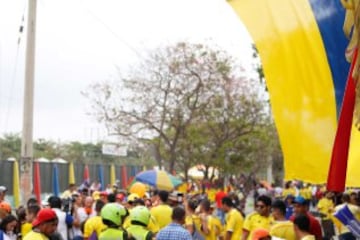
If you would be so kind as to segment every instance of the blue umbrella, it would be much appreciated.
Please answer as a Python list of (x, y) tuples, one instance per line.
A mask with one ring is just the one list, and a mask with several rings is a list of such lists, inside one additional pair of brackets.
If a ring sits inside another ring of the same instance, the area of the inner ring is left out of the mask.
[(160, 190), (165, 190), (169, 191), (173, 189), (182, 183), (182, 181), (174, 176), (164, 171), (160, 170), (148, 170), (137, 174), (135, 177), (135, 181), (138, 181), (155, 187)]
[(55, 196), (59, 196), (60, 194), (59, 178), (58, 167), (56, 163), (54, 163), (53, 166), (53, 173), (52, 178), (53, 188), (53, 192)]
[(104, 183), (105, 185), (104, 178), (104, 170), (102, 165), (98, 165), (98, 175), (99, 183), (101, 184), (100, 188), (100, 192), (101, 191), (105, 189), (104, 185), (105, 187)]

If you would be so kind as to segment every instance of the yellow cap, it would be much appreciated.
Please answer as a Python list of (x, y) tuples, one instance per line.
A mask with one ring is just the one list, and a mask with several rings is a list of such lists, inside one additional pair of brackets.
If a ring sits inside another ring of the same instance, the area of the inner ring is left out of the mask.
[(94, 191), (92, 195), (92, 197), (95, 201), (99, 199), (100, 199), (100, 192), (98, 191)]
[(138, 194), (134, 193), (130, 194), (127, 198), (127, 202), (132, 202), (137, 199), (140, 198)]

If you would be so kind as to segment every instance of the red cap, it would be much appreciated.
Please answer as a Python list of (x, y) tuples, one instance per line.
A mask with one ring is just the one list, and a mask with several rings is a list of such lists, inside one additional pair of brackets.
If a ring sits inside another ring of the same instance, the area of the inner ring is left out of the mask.
[(100, 192), (100, 196), (108, 196), (108, 192), (105, 191), (101, 191), (103, 192)]
[(122, 193), (120, 193), (116, 195), (116, 199), (120, 199), (118, 200), (123, 201), (125, 197), (126, 196)]
[(57, 218), (56, 212), (49, 208), (44, 208), (46, 209), (41, 209), (38, 213), (35, 219), (32, 223), (33, 227), (35, 227), (45, 222), (46, 222), (58, 219)]

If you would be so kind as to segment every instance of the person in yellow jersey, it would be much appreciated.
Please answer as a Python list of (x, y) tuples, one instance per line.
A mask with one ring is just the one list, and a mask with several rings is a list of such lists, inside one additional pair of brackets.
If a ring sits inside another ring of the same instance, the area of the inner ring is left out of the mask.
[(150, 240), (154, 237), (151, 231), (147, 230), (147, 227), (149, 223), (151, 215), (150, 216), (150, 211), (144, 206), (136, 206), (136, 207), (132, 209), (130, 213), (131, 225), (126, 229), (130, 240)]
[(270, 229), (270, 234), (272, 237), (276, 237), (281, 239), (292, 240), (296, 240), (296, 239), (293, 222), (292, 223), (289, 219), (288, 221), (285, 216), (286, 212), (286, 204), (281, 200), (275, 200), (272, 205), (272, 215), (275, 221), (274, 222)]
[(303, 184), (299, 191), (299, 195), (303, 197), (305, 199), (310, 202), (312, 198), (312, 193), (311, 188), (307, 185), (309, 184), (304, 183)]
[(201, 221), (201, 231), (205, 238), (205, 240), (217, 240), (217, 238), (222, 232), (222, 226), (221, 221), (217, 217), (212, 214), (211, 204), (209, 200), (205, 199), (201, 201), (200, 206), (200, 212), (201, 212), (199, 216)]
[(45, 208), (47, 209), (41, 209), (38, 213), (35, 219), (32, 224), (33, 225), (33, 229), (22, 239), (24, 240), (49, 240), (50, 238), (56, 231), (58, 223), (58, 219), (56, 214), (55, 211), (49, 208)]
[(282, 193), (283, 198), (286, 198), (288, 195), (297, 196), (297, 194), (296, 190), (291, 181), (287, 181), (289, 182), (286, 182)]
[(36, 217), (41, 208), (37, 205), (30, 205), (26, 210), (26, 220), (25, 222), (21, 224), (21, 235), (23, 239), (32, 229), (32, 223)]
[(241, 238), (243, 225), (244, 220), (240, 212), (235, 208), (231, 198), (229, 197), (223, 197), (222, 200), (222, 208), (226, 215), (225, 216), (224, 238), (226, 240), (237, 240)]
[(86, 220), (84, 227), (83, 239), (86, 240), (90, 239), (95, 236), (98, 238), (101, 233), (105, 228), (106, 230), (106, 226), (107, 225), (103, 224), (102, 219), (100, 215), (100, 213), (105, 203), (99, 199), (99, 200), (96, 201), (95, 206), (95, 210), (97, 214), (96, 216), (93, 216)]
[(325, 197), (321, 198), (317, 205), (318, 210), (321, 214), (321, 223), (324, 234), (324, 238), (329, 239), (330, 239), (335, 235), (333, 222), (331, 219), (331, 217), (334, 212), (334, 208), (335, 208), (333, 200), (334, 196), (335, 195), (331, 192), (325, 192)]
[(310, 221), (307, 215), (299, 214), (301, 215), (297, 215), (294, 220), (294, 230), (296, 235), (296, 239), (299, 240), (314, 240), (316, 239), (315, 236), (310, 234)]
[(172, 219), (171, 220), (172, 212), (172, 208), (168, 205), (166, 204), (169, 196), (169, 192), (165, 191), (162, 190), (158, 192), (159, 200), (159, 205), (154, 207), (150, 209), (151, 214), (155, 219), (158, 224), (160, 230), (166, 226), (171, 223)]
[(273, 218), (270, 213), (271, 211), (271, 202), (272, 204), (271, 198), (265, 195), (262, 195), (257, 198), (255, 208), (256, 206), (256, 211), (246, 216), (243, 226), (242, 240), (250, 240), (252, 237), (252, 232), (255, 230), (260, 228), (270, 230), (270, 228), (273, 222), (274, 222)]
[(119, 240), (124, 240), (128, 239), (128, 237), (127, 232), (120, 228), (124, 219), (128, 214), (128, 211), (124, 207), (117, 203), (107, 203), (102, 209), (100, 214), (103, 222), (107, 227), (106, 229), (101, 232), (98, 239), (101, 240), (110, 240), (114, 239)]

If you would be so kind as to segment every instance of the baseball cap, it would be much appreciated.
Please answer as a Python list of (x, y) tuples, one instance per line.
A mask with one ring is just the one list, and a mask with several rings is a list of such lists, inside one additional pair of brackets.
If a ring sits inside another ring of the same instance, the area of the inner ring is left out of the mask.
[(123, 201), (125, 197), (126, 196), (122, 193), (118, 193), (116, 196), (116, 200), (117, 199), (121, 201)]
[(100, 194), (100, 196), (108, 196), (109, 195), (107, 191), (101, 191)]
[(35, 227), (43, 223), (55, 220), (57, 220), (57, 217), (56, 212), (49, 208), (44, 208), (39, 211), (35, 219), (32, 223), (33, 227)]
[(259, 228), (259, 229), (254, 230), (252, 238), (252, 240), (258, 240), (262, 238), (270, 236), (270, 234), (268, 230), (266, 229)]
[(301, 196), (297, 196), (293, 201), (293, 203), (294, 203), (302, 205), (306, 205), (307, 203), (306, 199)]
[(6, 190), (8, 189), (4, 186), (0, 186), (0, 193), (8, 191)]

